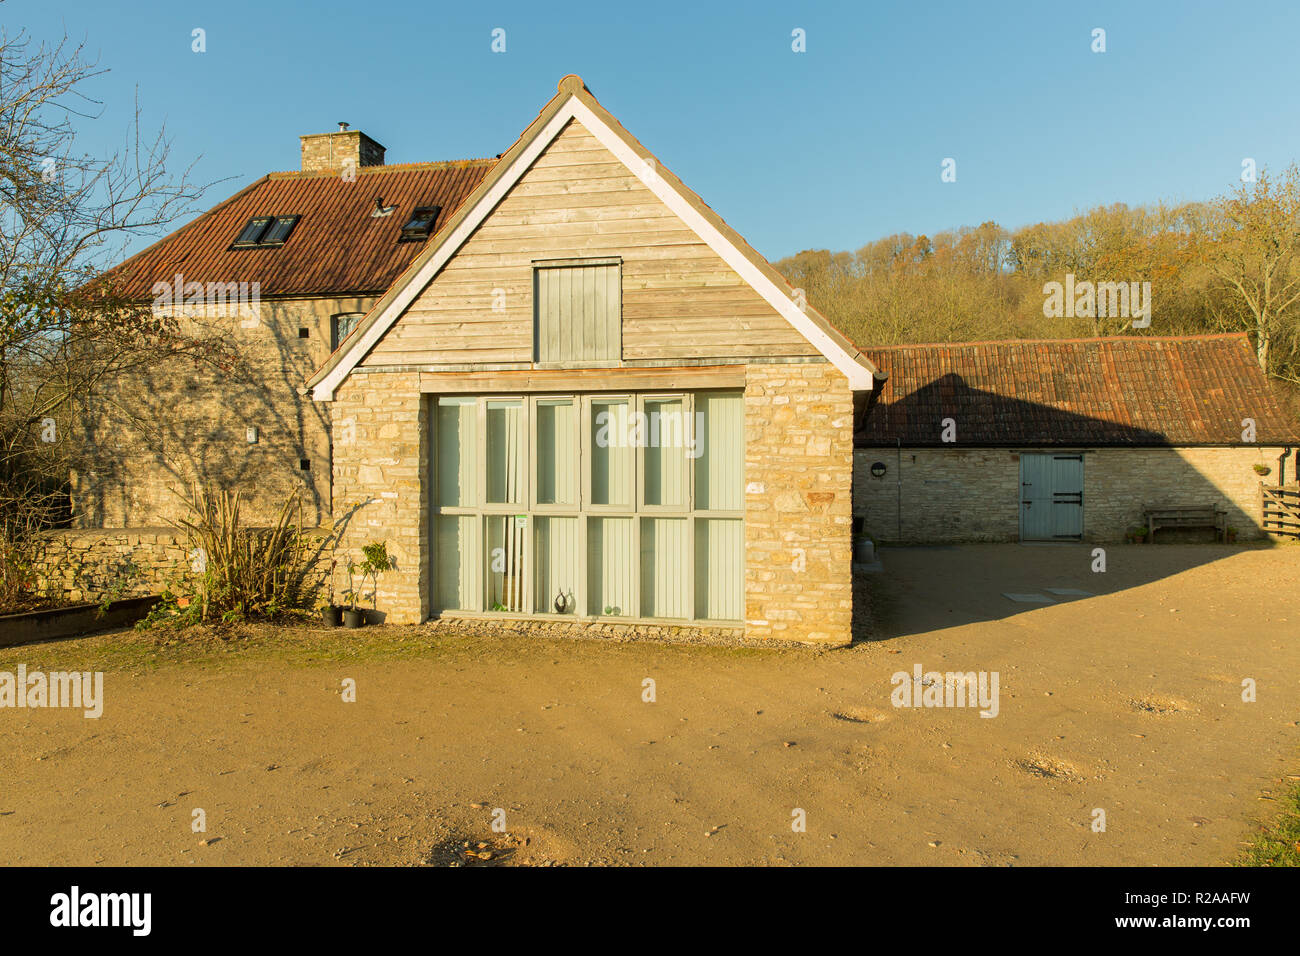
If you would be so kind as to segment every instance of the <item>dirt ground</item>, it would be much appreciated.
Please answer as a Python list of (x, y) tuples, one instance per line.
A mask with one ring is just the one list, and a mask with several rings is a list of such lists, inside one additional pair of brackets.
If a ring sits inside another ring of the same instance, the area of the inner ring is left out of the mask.
[[(875, 602), (873, 639), (836, 651), (746, 649), (582, 640), (431, 635), (428, 628), (375, 628), (360, 634), (299, 630), (262, 643), (254, 637), (216, 650), (153, 647), (155, 639), (130, 633), (0, 651), (0, 670), (104, 668), (106, 705), (98, 721), (67, 710), (0, 710), (0, 860), (8, 864), (671, 864), (1208, 865), (1234, 860), (1285, 784), (1300, 775), (1300, 549), (1165, 545), (1110, 548), (1106, 573), (1093, 573), (1089, 547), (990, 546), (888, 550), (867, 584)], [(987, 720), (974, 708), (894, 708), (891, 674), (923, 670), (998, 672), (1000, 713)], [(1090, 591), (1047, 606), (1015, 604), (1001, 595), (1056, 587)], [(1257, 702), (1241, 701), (1246, 677), (1257, 681)], [(206, 813), (206, 833), (191, 832), (196, 807)], [(347, 678), (356, 681), (356, 703), (342, 701)], [(655, 702), (643, 702), (645, 678), (654, 679)], [(806, 832), (792, 829), (796, 809), (806, 813)], [(1105, 832), (1092, 829), (1096, 809), (1105, 810)]]

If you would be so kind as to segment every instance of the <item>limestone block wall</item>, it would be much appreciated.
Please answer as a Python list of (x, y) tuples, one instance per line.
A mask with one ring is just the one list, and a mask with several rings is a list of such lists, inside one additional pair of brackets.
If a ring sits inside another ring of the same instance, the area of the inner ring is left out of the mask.
[[(331, 514), (329, 404), (315, 402), (297, 391), (330, 354), (333, 315), (368, 310), (372, 298), (262, 300), (257, 323), (242, 327), (236, 317), (208, 320), (225, 323), (243, 361), (237, 375), (185, 360), (124, 374), (109, 382), (83, 419), (69, 423), (72, 440), (86, 453), (86, 465), (72, 475), (73, 506), (78, 526), (113, 528), (160, 526), (183, 515), (185, 506), (175, 494), (196, 482), (213, 489), (226, 488), (243, 490), (245, 515), (249, 521), (269, 523), (285, 500), (296, 491), (302, 498), (307, 523), (326, 524)], [(246, 440), (250, 425), (259, 431), (255, 445)]]
[(144, 596), (159, 593), (168, 578), (178, 575), (188, 564), (185, 534), (169, 528), (140, 528), (107, 531), (93, 530), (74, 530), (53, 532), (45, 544), (36, 563), (38, 591), (51, 597), (72, 602), (98, 602), (111, 593), (122, 597)]
[(379, 578), (376, 604), (389, 623), (420, 623), (430, 614), (427, 480), (429, 455), (427, 399), (420, 393), (418, 372), (367, 372), (358, 368), (339, 389), (333, 403), (334, 440), (334, 525), (338, 533), (336, 588), (346, 588), (345, 566), (348, 556), (360, 563), (363, 544), (384, 541), (396, 567)]
[[(1019, 541), (1019, 448), (903, 448), (857, 449), (854, 458), (854, 514), (863, 517), (867, 531), (876, 541), (914, 543)], [(1084, 455), (1084, 540), (1101, 542), (1122, 540), (1128, 528), (1142, 524), (1145, 505), (1219, 505), (1228, 511), (1228, 523), (1238, 530), (1239, 541), (1266, 537), (1260, 529), (1259, 482), (1276, 482), (1281, 447), (1251, 446), (1227, 448), (1118, 448), (1072, 449)], [(873, 477), (869, 470), (876, 461), (886, 466), (884, 477)], [(1272, 473), (1263, 479), (1254, 469), (1255, 464), (1270, 466)]]
[(841, 645), (849, 641), (853, 606), (851, 561), (853, 400), (845, 377), (829, 363), (749, 365), (745, 393), (745, 633), (747, 638), (769, 638)]
[[(136, 528), (132, 529), (78, 529), (53, 532), (48, 536), (36, 560), (37, 589), (40, 593), (60, 600), (95, 603), (109, 596), (119, 598), (159, 594), (170, 580), (181, 578), (190, 568), (190, 546), (184, 533), (172, 528)], [(333, 549), (330, 528), (303, 529), (307, 540), (307, 566), (302, 586), (305, 604), (328, 597), (327, 581)]]
[[(1278, 459), (1284, 448), (1252, 446), (1230, 448), (1100, 449), (1085, 458), (1085, 529), (1096, 541), (1121, 539), (1127, 527), (1142, 524), (1142, 507), (1146, 504), (1188, 505), (1214, 503), (1226, 509), (1228, 524), (1238, 530), (1238, 540), (1261, 539), (1267, 537), (1261, 529), (1260, 482), (1277, 483)], [(1271, 475), (1261, 478), (1253, 468), (1257, 463), (1272, 468)]]

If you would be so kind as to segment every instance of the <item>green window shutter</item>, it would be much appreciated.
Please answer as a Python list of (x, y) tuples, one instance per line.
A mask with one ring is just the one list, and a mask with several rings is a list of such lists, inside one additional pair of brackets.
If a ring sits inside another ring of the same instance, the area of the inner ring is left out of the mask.
[(621, 266), (616, 264), (537, 267), (535, 274), (535, 352), (537, 361), (545, 363), (576, 363), (618, 360), (621, 356)]

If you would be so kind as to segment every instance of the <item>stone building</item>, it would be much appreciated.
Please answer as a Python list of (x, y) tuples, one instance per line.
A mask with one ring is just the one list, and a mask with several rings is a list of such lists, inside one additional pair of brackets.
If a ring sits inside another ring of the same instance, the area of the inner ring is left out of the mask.
[[(291, 492), (306, 496), (313, 521), (329, 528), (340, 566), (367, 543), (385, 541), (396, 566), (377, 581), (377, 607), (395, 624), (447, 617), (687, 624), (755, 637), (840, 645), (851, 640), (853, 516), (883, 540), (1014, 540), (1020, 536), (1021, 467), (1029, 457), (1068, 452), (1084, 476), (1081, 537), (1110, 537), (1135, 519), (1133, 508), (1155, 494), (1231, 501), (1237, 526), (1250, 528), (1251, 465), (1279, 460), (1292, 435), (1239, 338), (1000, 344), (861, 351), (807, 304), (757, 252), (619, 124), (572, 74), (515, 143), (497, 159), (385, 167), (383, 146), (356, 130), (302, 138), (303, 170), (267, 176), (118, 268), (141, 299), (163, 286), (258, 285), (258, 306), (232, 326), (252, 372), (237, 381), (170, 370), (116, 384), (140, 395), (134, 415), (87, 426), (97, 464), (76, 482), (84, 522), (108, 528), (155, 526), (178, 513), (173, 488), (192, 482), (244, 491), (253, 516), (273, 514)], [(1232, 430), (1253, 415), (1259, 438), (1244, 445)], [(940, 437), (946, 419), (956, 428), (952, 443)]]
[(1116, 337), (1081, 340), (1010, 341), (907, 346), (870, 351), (887, 379), (856, 432), (854, 511), (866, 534), (878, 541), (916, 543), (980, 541), (1115, 541), (1143, 523), (1146, 507), (1211, 506), (1226, 512), (1226, 522), (1242, 539), (1261, 538), (1261, 482), (1277, 484), (1295, 480), (1296, 429), (1277, 402), (1244, 334), (1178, 337)]
[(177, 513), (172, 489), (190, 481), (243, 490), (255, 515), (270, 515), (293, 490), (307, 494), (319, 523), (333, 527), (341, 559), (372, 541), (385, 541), (396, 565), (378, 581), (378, 607), (391, 622), (418, 622), (433, 616), (503, 615), (553, 620), (684, 623), (757, 637), (844, 644), (850, 637), (852, 428), (876, 380), (872, 363), (791, 289), (777, 272), (620, 125), (571, 75), (515, 144), (495, 161), (386, 167), (380, 145), (352, 129), (303, 139), (303, 171), (266, 177), (118, 268), (143, 298), (159, 283), (259, 282), (260, 308), (234, 330), (260, 377), (239, 385), (165, 372), (143, 386), (141, 422), (99, 422), (95, 473), (78, 477), (78, 500), (88, 525), (155, 525)]
[[(80, 422), (81, 440), (94, 452), (92, 468), (73, 476), (74, 513), (82, 526), (123, 528), (158, 525), (185, 512), (177, 493), (195, 485), (241, 489), (250, 520), (269, 520), (292, 493), (301, 495), (306, 524), (329, 524), (332, 516), (329, 405), (313, 402), (301, 392), (304, 383), (484, 177), (496, 159), (383, 166), (384, 148), (358, 130), (301, 136), (302, 169), (270, 173), (110, 271), (109, 278), (125, 297), (150, 303), (232, 343), (240, 363), (229, 371), (186, 362), (121, 375), (104, 387), (111, 392)], [(410, 226), (418, 212), (426, 217)]]

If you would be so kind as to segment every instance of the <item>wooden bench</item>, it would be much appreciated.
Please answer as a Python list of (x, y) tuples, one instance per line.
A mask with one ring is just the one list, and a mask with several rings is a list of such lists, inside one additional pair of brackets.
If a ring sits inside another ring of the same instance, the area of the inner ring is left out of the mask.
[(1225, 541), (1227, 529), (1227, 512), (1213, 505), (1206, 506), (1147, 506), (1144, 511), (1148, 533), (1148, 540), (1153, 542), (1158, 528), (1212, 528), (1215, 532), (1217, 541)]

